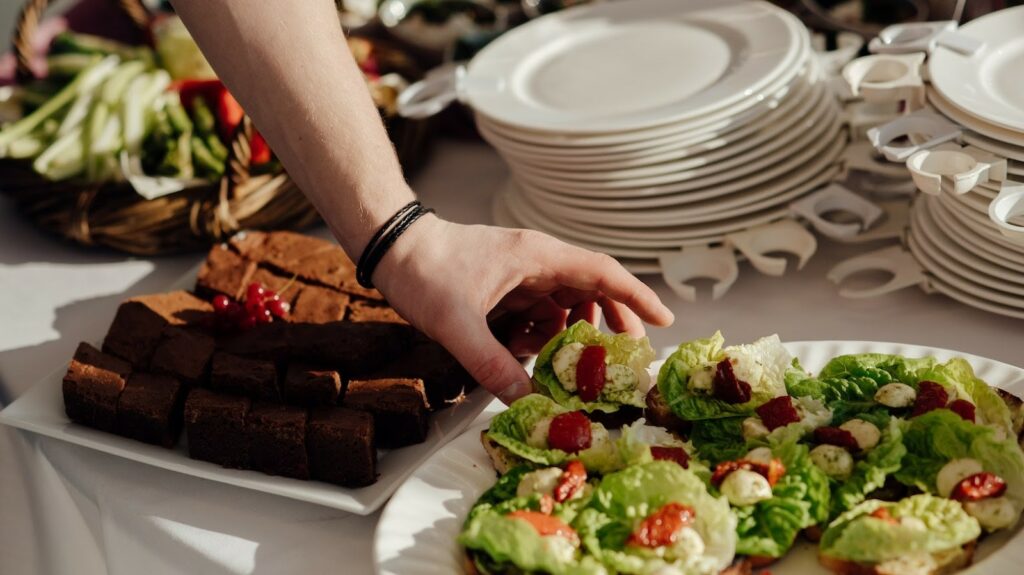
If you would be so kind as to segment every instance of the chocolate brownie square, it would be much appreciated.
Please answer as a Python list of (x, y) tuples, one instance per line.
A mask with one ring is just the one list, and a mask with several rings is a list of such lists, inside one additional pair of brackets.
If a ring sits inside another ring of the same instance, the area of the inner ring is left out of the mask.
[(304, 408), (284, 405), (255, 403), (247, 415), (246, 422), (249, 433), (249, 467), (269, 474), (308, 480), (310, 475), (306, 447), (306, 435), (307, 413)]
[(408, 352), (393, 362), (383, 366), (372, 375), (376, 378), (414, 378), (423, 380), (430, 405), (433, 409), (438, 409), (461, 402), (467, 393), (476, 387), (476, 382), (454, 357), (441, 345), (431, 340), (416, 341)]
[(277, 382), (276, 366), (273, 362), (242, 357), (221, 352), (217, 352), (213, 356), (211, 364), (210, 388), (216, 391), (242, 395), (255, 399), (262, 399), (272, 401), (280, 401), (280, 395)]
[(276, 320), (268, 324), (260, 324), (251, 329), (228, 335), (217, 340), (218, 350), (236, 355), (276, 361), (282, 361), (287, 359), (289, 355), (289, 339), (290, 326), (288, 322)]
[(335, 405), (342, 391), (342, 382), (338, 371), (317, 369), (308, 365), (293, 362), (288, 368), (282, 386), (282, 394), (285, 402), (299, 406)]
[(349, 296), (334, 290), (313, 285), (304, 285), (298, 293), (287, 319), (297, 323), (322, 323), (335, 322), (343, 320), (349, 303)]
[(131, 371), (131, 367), (127, 362), (102, 352), (91, 345), (83, 342), (78, 347), (63, 379), (62, 388), (66, 414), (72, 421), (106, 431), (113, 431), (116, 424), (117, 403)]
[(192, 329), (180, 327), (166, 327), (160, 342), (156, 348), (150, 363), (150, 370), (155, 373), (169, 374), (189, 385), (196, 385), (205, 380), (209, 363), (215, 349), (215, 340), (210, 336)]
[(412, 336), (412, 330), (409, 326), (371, 322), (365, 323), (333, 322), (325, 324), (292, 324), (289, 334), (289, 346), (292, 356), (318, 364), (331, 366), (354, 376), (370, 373), (378, 367), (400, 356), (409, 346)]
[(190, 458), (211, 462), (230, 468), (247, 468), (249, 459), (248, 436), (245, 423), (246, 417), (251, 407), (251, 400), (245, 397), (223, 394), (200, 388), (195, 388), (189, 392), (185, 403), (184, 416)]
[(222, 294), (235, 299), (239, 299), (244, 295), (244, 291), (249, 282), (251, 276), (257, 268), (255, 263), (242, 257), (230, 249), (224, 243), (212, 247), (197, 275), (195, 292), (206, 298), (211, 298), (216, 295)]
[(349, 305), (348, 316), (348, 320), (354, 322), (371, 322), (409, 324), (406, 320), (400, 316), (395, 309), (385, 304), (361, 300), (355, 300)]
[(379, 446), (385, 448), (395, 448), (424, 442), (427, 436), (428, 428), (428, 404), (422, 379), (395, 379), (353, 380), (348, 383), (342, 406), (369, 412), (373, 415), (376, 439)]
[(116, 433), (136, 440), (169, 448), (174, 446), (181, 431), (185, 388), (180, 381), (171, 376), (140, 373), (133, 373), (129, 378), (118, 402)]
[(318, 407), (310, 411), (307, 432), (307, 445), (311, 475), (313, 479), (324, 481), (348, 487), (359, 487), (369, 485), (376, 481), (376, 452), (373, 417), (369, 413), (338, 407)]
[(258, 261), (261, 259), (265, 240), (268, 234), (263, 232), (246, 230), (239, 232), (233, 235), (228, 242), (229, 247), (243, 257), (252, 261)]
[(355, 277), (355, 266), (342, 249), (334, 243), (293, 232), (279, 231), (267, 235), (262, 246), (259, 260), (264, 263), (288, 275), (296, 275), (307, 283), (314, 283), (329, 287), (338, 287), (346, 280)]
[(382, 293), (373, 288), (366, 288), (360, 285), (353, 275), (351, 278), (347, 278), (342, 281), (339, 287), (340, 290), (348, 294), (375, 301), (384, 302), (385, 299)]
[(212, 317), (212, 306), (207, 302), (185, 291), (176, 291), (168, 293), (140, 296), (127, 300), (120, 305), (103, 344), (103, 351), (124, 359), (137, 369), (146, 369), (166, 325), (179, 326), (185, 325), (202, 326)]

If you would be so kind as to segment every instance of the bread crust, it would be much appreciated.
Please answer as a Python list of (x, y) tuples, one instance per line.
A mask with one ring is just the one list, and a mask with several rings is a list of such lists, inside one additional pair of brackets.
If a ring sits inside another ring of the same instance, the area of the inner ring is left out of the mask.
[[(970, 565), (973, 559), (977, 544), (977, 540), (973, 540), (951, 554), (933, 554), (939, 564), (927, 575), (946, 575), (954, 573)], [(878, 564), (862, 563), (832, 557), (819, 553), (819, 562), (825, 567), (837, 575), (898, 575), (881, 571)]]

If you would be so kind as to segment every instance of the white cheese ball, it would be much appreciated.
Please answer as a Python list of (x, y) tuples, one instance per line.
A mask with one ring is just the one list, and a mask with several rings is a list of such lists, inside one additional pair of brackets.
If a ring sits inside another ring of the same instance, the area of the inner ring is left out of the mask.
[(576, 342), (565, 345), (554, 354), (552, 361), (552, 369), (559, 381), (566, 390), (571, 392), (577, 390), (576, 373), (576, 368), (585, 347), (582, 343)]
[(517, 497), (528, 497), (534, 494), (548, 495), (552, 495), (563, 473), (562, 469), (556, 467), (552, 467), (529, 472), (523, 475), (517, 487), (516, 494)]
[(566, 537), (554, 535), (556, 536), (550, 536), (542, 537), (542, 540), (548, 551), (552, 556), (557, 557), (560, 562), (569, 563), (575, 561), (576, 548), (571, 540)]
[(532, 447), (540, 449), (548, 449), (548, 437), (551, 423), (553, 418), (543, 418), (536, 423), (526, 439), (527, 444)]
[(744, 458), (746, 460), (769, 465), (773, 458), (772, 450), (768, 447), (758, 447), (749, 451)]
[(997, 497), (963, 503), (964, 510), (978, 521), (982, 528), (988, 532), (1011, 527), (1016, 523), (1017, 515), (1013, 505), (1006, 497)]
[(846, 422), (839, 426), (840, 429), (847, 431), (853, 436), (860, 450), (865, 451), (872, 449), (879, 443), (881, 432), (873, 423), (855, 418)]
[(767, 479), (760, 474), (750, 470), (740, 469), (729, 474), (723, 481), (720, 487), (721, 492), (733, 506), (743, 506), (752, 505), (772, 497), (772, 489)]
[(911, 406), (914, 402), (916, 398), (916, 392), (911, 386), (901, 383), (890, 383), (880, 387), (874, 396), (874, 401), (891, 408), (902, 408)]
[(687, 560), (702, 556), (705, 552), (705, 544), (701, 536), (696, 530), (691, 527), (684, 527), (675, 534), (675, 541), (672, 546), (671, 553), (674, 557)]
[(605, 384), (601, 394), (609, 397), (614, 401), (619, 401), (625, 403), (627, 399), (631, 399), (631, 396), (637, 392), (639, 385), (639, 377), (637, 373), (632, 367), (621, 364), (610, 364), (606, 366), (605, 379)]
[(692, 392), (708, 394), (712, 393), (713, 381), (716, 368), (714, 365), (697, 366), (692, 370), (689, 375), (688, 387)]
[(811, 450), (809, 454), (813, 463), (831, 477), (839, 479), (845, 479), (849, 477), (852, 472), (854, 463), (852, 456), (846, 449), (838, 446), (824, 444), (818, 446)]
[(936, 479), (936, 484), (939, 494), (943, 497), (949, 497), (954, 489), (963, 479), (984, 471), (983, 467), (979, 461), (971, 458), (953, 459), (942, 467), (938, 473)]
[(762, 438), (768, 435), (770, 431), (759, 417), (746, 417), (742, 423), (742, 434), (744, 439), (748, 441)]

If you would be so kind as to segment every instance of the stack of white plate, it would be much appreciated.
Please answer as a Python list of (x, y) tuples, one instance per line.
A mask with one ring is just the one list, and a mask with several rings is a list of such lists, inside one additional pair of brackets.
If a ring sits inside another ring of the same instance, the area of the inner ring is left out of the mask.
[(768, 3), (754, 0), (637, 0), (590, 5), (546, 16), (505, 34), (472, 59), (461, 84), (461, 95), (475, 110), (480, 132), (508, 161), (514, 181), (497, 197), (494, 212), (499, 224), (540, 229), (576, 244), (617, 256), (637, 271), (658, 271), (658, 255), (692, 245), (710, 245), (722, 241), (724, 235), (787, 217), (789, 204), (831, 181), (839, 171), (837, 160), (848, 142), (837, 102), (825, 83), (811, 52), (808, 32), (794, 16)]

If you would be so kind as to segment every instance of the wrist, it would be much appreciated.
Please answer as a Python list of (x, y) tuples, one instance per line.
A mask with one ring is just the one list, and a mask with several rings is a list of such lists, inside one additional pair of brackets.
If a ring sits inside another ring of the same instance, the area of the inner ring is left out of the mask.
[(380, 291), (387, 295), (396, 281), (405, 281), (411, 275), (418, 273), (420, 269), (430, 258), (430, 253), (438, 249), (438, 239), (448, 224), (431, 212), (419, 218), (400, 236), (382, 258), (373, 273), (371, 279)]

